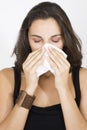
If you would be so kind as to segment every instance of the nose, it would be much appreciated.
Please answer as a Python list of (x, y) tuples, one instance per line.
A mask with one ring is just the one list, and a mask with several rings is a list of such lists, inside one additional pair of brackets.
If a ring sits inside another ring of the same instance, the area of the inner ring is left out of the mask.
[(52, 44), (49, 42), (45, 42), (44, 45), (48, 44)]

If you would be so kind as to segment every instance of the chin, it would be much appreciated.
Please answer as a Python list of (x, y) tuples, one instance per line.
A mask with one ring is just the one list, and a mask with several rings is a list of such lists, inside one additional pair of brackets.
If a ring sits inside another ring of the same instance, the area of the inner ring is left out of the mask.
[(48, 77), (52, 75), (53, 74), (49, 71), (47, 71), (47, 72), (43, 74), (43, 76)]

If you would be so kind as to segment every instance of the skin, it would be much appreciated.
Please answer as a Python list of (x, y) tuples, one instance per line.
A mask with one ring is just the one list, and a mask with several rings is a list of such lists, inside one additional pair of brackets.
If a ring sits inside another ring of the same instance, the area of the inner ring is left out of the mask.
[[(52, 44), (57, 47), (61, 49), (63, 48), (63, 38), (61, 34), (60, 36), (61, 32), (60, 27), (59, 27), (57, 22), (52, 18), (50, 18), (46, 20), (37, 20), (33, 22), (29, 30), (28, 35), (30, 44), (32, 51), (31, 55), (36, 51), (39, 49), (42, 49), (43, 45), (45, 45), (47, 43)], [(43, 106), (43, 107), (45, 106), (49, 106), (53, 104), (56, 104), (60, 102), (59, 100), (59, 96), (57, 91), (56, 88), (55, 84), (56, 82), (54, 80), (54, 75), (52, 73), (48, 72), (46, 73), (39, 78), (39, 85), (38, 83), (38, 79), (37, 82), (36, 86), (37, 88), (33, 90), (35, 90), (35, 94), (37, 98), (34, 103), (34, 105)], [(52, 67), (55, 68), (55, 63), (53, 66), (51, 60), (49, 59), (52, 59), (52, 54), (51, 56), (52, 51), (54, 54), (55, 52), (57, 53), (56, 58), (61, 56), (63, 60), (64, 63), (65, 61), (67, 65), (69, 64), (67, 60), (60, 54), (53, 49), (54, 50), (48, 49), (50, 50), (46, 53), (48, 53), (50, 58), (48, 59), (51, 64)], [(25, 67), (24, 72), (27, 73), (31, 71), (28, 69), (27, 68), (28, 72), (26, 72), (26, 61), (24, 64)], [(27, 79), (27, 77), (29, 77), (30, 76), (26, 76), (27, 83), (28, 84), (29, 79)], [(33, 85), (33, 81), (32, 84), (30, 85), (30, 81), (28, 86), (34, 86)], [(58, 75), (59, 72), (58, 72), (56, 68), (55, 71)], [(53, 96), (51, 96), (51, 93), (54, 92)], [(55, 77), (61, 77), (57, 75), (56, 75)], [(45, 49), (43, 53), (47, 52), (46, 51)], [(37, 78), (35, 75), (35, 80)], [(40, 101), (38, 100), (41, 99), (43, 99)], [(56, 66), (57, 68), (57, 64), (56, 62)], [(55, 78), (57, 81), (59, 78), (58, 79)], [(47, 87), (45, 86), (49, 86), (49, 88)], [(65, 64), (61, 65), (64, 66), (64, 65)], [(32, 68), (31, 66), (30, 70)], [(72, 90), (73, 92), (75, 91), (73, 90)], [(45, 100), (43, 100), (44, 99), (45, 97)], [(35, 70), (34, 73), (35, 74)], [(64, 80), (63, 78), (62, 80)], [(50, 82), (50, 86), (49, 84)], [(69, 67), (68, 68), (69, 70)], [(30, 92), (30, 89), (29, 90)]]
[[(55, 73), (54, 75), (50, 72), (48, 72), (39, 77), (38, 78), (35, 72), (35, 71), (38, 67), (43, 61), (44, 60), (43, 55), (46, 51), (46, 50), (42, 51), (42, 46), (48, 42), (61, 49), (63, 48), (63, 37), (58, 34), (62, 34), (59, 26), (56, 21), (52, 18), (49, 18), (44, 20), (40, 19), (33, 22), (29, 30), (28, 35), (29, 40), (32, 51), (28, 56), (24, 63), (23, 62), (23, 67), (24, 73), (20, 74), (22, 75), (21, 86), (21, 90), (25, 90), (29, 95), (36, 95), (36, 98), (32, 105), (34, 105), (42, 107), (50, 106), (52, 105), (61, 103), (61, 105), (64, 117), (66, 128), (68, 130), (87, 130), (87, 101), (86, 103), (87, 97), (87, 78), (86, 80), (87, 74), (87, 69), (80, 68), (80, 73), (80, 77), (79, 75), (80, 83), (81, 95), (80, 108), (77, 107), (75, 100), (75, 93), (74, 86), (72, 80), (72, 73), (69, 73), (70, 64), (69, 63), (63, 56), (63, 55), (58, 52), (54, 49), (49, 48), (47, 52), (49, 56), (48, 58), (49, 62), (53, 69), (54, 69)], [(29, 110), (20, 107), (16, 104), (14, 107), (13, 102), (14, 82), (14, 74), (13, 69), (5, 69), (0, 71), (0, 123), (0, 130), (6, 130), (4, 129), (11, 130), (23, 130), (27, 117)], [(21, 124), (19, 125), (16, 124)]]

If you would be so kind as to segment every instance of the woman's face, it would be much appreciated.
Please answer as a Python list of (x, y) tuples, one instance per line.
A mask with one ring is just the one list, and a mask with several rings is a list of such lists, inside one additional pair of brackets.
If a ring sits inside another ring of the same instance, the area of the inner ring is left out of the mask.
[(39, 19), (34, 21), (31, 25), (29, 29), (28, 36), (29, 41), (31, 49), (33, 50), (31, 51), (34, 51), (42, 47), (47, 43), (52, 44), (57, 47), (61, 49), (63, 48), (63, 38), (61, 34), (61, 30), (58, 24), (54, 18), (50, 18), (46, 19)]

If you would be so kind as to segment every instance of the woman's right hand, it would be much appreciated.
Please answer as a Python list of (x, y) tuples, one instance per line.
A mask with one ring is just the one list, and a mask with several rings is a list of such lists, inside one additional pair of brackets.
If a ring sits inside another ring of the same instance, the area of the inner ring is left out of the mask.
[(42, 49), (39, 49), (35, 51), (29, 54), (29, 55), (23, 64), (23, 69), (25, 77), (26, 85), (26, 90), (28, 93), (33, 95), (38, 85), (39, 76), (38, 78), (37, 76), (36, 69), (39, 68), (37, 67), (43, 63), (43, 59), (42, 56), (43, 58), (43, 53)]

